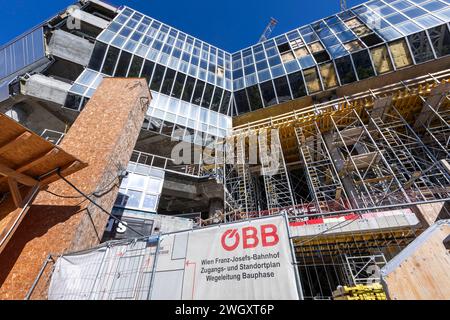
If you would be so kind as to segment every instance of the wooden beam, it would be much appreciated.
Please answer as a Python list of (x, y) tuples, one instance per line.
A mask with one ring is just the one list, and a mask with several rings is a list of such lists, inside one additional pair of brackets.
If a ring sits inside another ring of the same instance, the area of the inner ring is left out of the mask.
[(23, 172), (28, 170), (44, 161), (45, 160), (49, 157), (55, 155), (59, 153), (59, 149), (55, 148), (53, 148), (53, 149), (46, 153), (23, 165), (17, 169), (15, 170), (18, 172), (23, 173)]
[(31, 132), (25, 131), (13, 140), (8, 142), (2, 146), (0, 148), (0, 154), (2, 154), (4, 153), (19, 143), (24, 142), (22, 141), (26, 140), (32, 136)]
[[(14, 171), (16, 171), (20, 173), (22, 173), (30, 169), (39, 164), (48, 158), (49, 157), (57, 154), (61, 151), (57, 148), (54, 148), (48, 152), (37, 157), (31, 161), (21, 166)], [(2, 184), (8, 178), (0, 178), (0, 184)]]
[[(87, 165), (77, 160), (76, 160), (62, 168), (60, 172), (63, 177), (67, 176), (86, 167)], [(55, 173), (50, 175), (46, 177), (40, 181), (41, 185), (41, 186), (45, 186), (51, 183), (60, 179), (56, 172)]]
[(0, 163), (0, 175), (1, 175), (12, 178), (18, 181), (18, 182), (27, 186), (34, 186), (39, 184), (40, 183), (36, 180), (28, 176), (18, 172)]
[(19, 208), (14, 211), (15, 217), (13, 217), (1, 231), (0, 229), (0, 253), (2, 252), (11, 238), (17, 228), (27, 213), (30, 207), (31, 202), (32, 202), (38, 193), (39, 189), (39, 185), (35, 185), (29, 192), (25, 198), (23, 202), (24, 204), (24, 208)]
[(12, 178), (8, 177), (7, 180), (8, 180), (8, 184), (10, 189), (11, 195), (17, 208), (23, 208), (23, 202), (21, 194), (16, 180)]

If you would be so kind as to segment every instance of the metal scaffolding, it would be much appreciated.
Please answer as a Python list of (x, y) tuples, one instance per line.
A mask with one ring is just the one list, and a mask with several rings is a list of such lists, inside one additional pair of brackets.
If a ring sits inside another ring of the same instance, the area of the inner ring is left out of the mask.
[[(285, 210), (289, 213), (290, 224), (304, 296), (308, 299), (329, 299), (338, 285), (355, 285), (372, 279), (370, 272), (395, 256), (420, 234), (425, 226), (417, 215), (420, 210), (419, 205), (437, 204), (444, 216), (450, 217), (447, 204), (450, 199), (450, 127), (450, 69), (439, 73), (418, 78), (325, 103), (290, 112), (273, 118), (261, 120), (234, 128), (232, 138), (237, 144), (232, 146), (234, 164), (228, 163), (224, 182), (231, 202), (239, 203), (237, 219), (271, 214)], [(254, 142), (249, 142), (252, 135), (258, 135), (259, 164), (249, 163), (245, 148)], [(277, 171), (270, 166), (273, 157), (279, 160)], [(265, 131), (273, 133), (265, 139)]]
[(293, 213), (294, 207), (294, 202), (292, 190), (280, 141), (278, 129), (272, 129), (269, 136), (265, 130), (259, 133), (258, 137), (259, 151), (261, 163), (261, 174), (263, 175), (266, 200), (267, 200), (267, 209), (269, 214), (279, 213), (282, 210), (288, 210), (288, 212)]
[[(250, 171), (250, 167), (246, 153), (246, 136), (239, 136), (237, 137), (232, 137), (226, 141), (225, 148), (224, 176), (225, 178), (224, 186), (225, 190), (225, 206), (226, 214), (230, 215), (230, 219), (248, 218), (249, 212), (258, 212), (255, 196), (255, 188)], [(231, 214), (239, 215), (236, 217), (231, 217)]]
[(315, 122), (311, 126), (297, 127), (293, 130), (295, 130), (302, 161), (305, 168), (307, 180), (312, 200), (314, 198), (315, 211), (319, 213), (324, 211), (326, 212), (343, 210), (349, 208), (349, 203), (347, 195), (337, 172), (337, 170), (319, 128)]
[[(228, 182), (241, 185), (234, 190), (250, 190), (251, 192), (232, 194), (235, 200), (251, 198), (250, 206), (242, 206), (241, 209), (248, 213), (254, 210), (276, 212), (290, 206), (295, 216), (304, 218), (353, 212), (359, 213), (388, 208), (450, 199), (450, 175), (448, 167), (442, 160), (449, 159), (450, 141), (449, 129), (450, 107), (449, 95), (450, 89), (449, 70), (361, 93), (351, 98), (346, 97), (330, 102), (291, 112), (278, 117), (257, 121), (234, 129), (233, 136), (241, 142), (236, 146), (237, 158), (244, 159), (245, 155), (240, 148), (251, 134), (258, 134), (261, 167), (249, 164), (234, 167), (238, 173)], [(266, 171), (268, 147), (261, 143), (261, 134), (268, 129), (275, 129), (280, 159), (280, 175), (274, 176)], [(293, 136), (296, 141), (299, 160), (295, 165), (303, 172), (308, 192), (296, 192), (299, 178), (292, 175), (293, 162), (286, 163), (285, 159), (292, 159), (293, 148), (286, 142)], [(264, 196), (258, 195), (258, 189), (249, 186), (258, 173), (264, 177)], [(259, 200), (264, 198), (267, 203)]]

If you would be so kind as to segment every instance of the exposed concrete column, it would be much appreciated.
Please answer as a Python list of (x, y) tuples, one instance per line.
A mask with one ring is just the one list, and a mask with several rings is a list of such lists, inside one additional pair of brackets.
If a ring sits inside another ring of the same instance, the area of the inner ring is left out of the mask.
[(93, 26), (103, 30), (107, 28), (109, 23), (109, 21), (105, 20), (87, 12), (83, 11), (79, 9), (75, 9), (75, 7), (68, 7), (70, 8), (66, 11), (71, 17), (82, 22)]
[[(126, 168), (138, 137), (144, 117), (151, 98), (146, 81), (142, 79), (120, 79), (110, 78), (103, 81), (92, 98), (83, 110), (63, 140), (60, 146), (69, 153), (74, 155), (82, 161), (88, 163), (88, 167), (68, 177), (71, 182), (87, 195), (100, 192), (102, 196), (92, 198), (107, 211), (110, 212), (118, 194), (118, 183), (114, 184), (121, 169)], [(48, 254), (57, 254), (89, 248), (99, 243), (109, 216), (83, 198), (64, 181), (57, 181), (48, 188), (53, 194), (41, 191), (32, 205), (27, 215), (0, 256), (0, 299), (23, 299), (30, 288)]]
[(26, 96), (33, 97), (41, 100), (48, 101), (61, 105), (64, 105), (68, 92), (71, 87), (70, 84), (56, 79), (39, 74), (34, 74), (29, 77), (25, 80), (21, 80), (21, 93)]
[(48, 53), (55, 56), (80, 65), (85, 66), (89, 63), (90, 57), (94, 47), (94, 45), (87, 40), (64, 31), (60, 30), (54, 30), (47, 49)]

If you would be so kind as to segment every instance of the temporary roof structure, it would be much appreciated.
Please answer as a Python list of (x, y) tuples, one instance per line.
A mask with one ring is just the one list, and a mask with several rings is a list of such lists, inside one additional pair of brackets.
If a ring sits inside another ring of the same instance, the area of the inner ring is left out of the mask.
[(0, 253), (26, 214), (31, 203), (39, 191), (50, 183), (59, 179), (58, 172), (63, 176), (69, 175), (86, 167), (88, 165), (34, 133), (7, 116), (0, 113), (0, 198), (11, 197), (14, 203), (15, 209), (0, 211)]

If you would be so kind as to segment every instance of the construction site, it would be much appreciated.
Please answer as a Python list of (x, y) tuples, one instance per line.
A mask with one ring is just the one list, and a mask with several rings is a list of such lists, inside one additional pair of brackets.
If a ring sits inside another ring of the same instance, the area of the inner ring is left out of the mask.
[[(0, 299), (80, 299), (99, 300), (224, 299), (363, 300), (450, 300), (450, 45), (450, 0), (372, 0), (348, 9), (345, 1), (340, 1), (340, 12), (283, 34), (271, 36), (279, 22), (272, 17), (257, 44), (231, 54), (126, 6), (117, 7), (98, 0), (81, 0), (0, 48)], [(226, 241), (236, 236), (236, 246)]]

